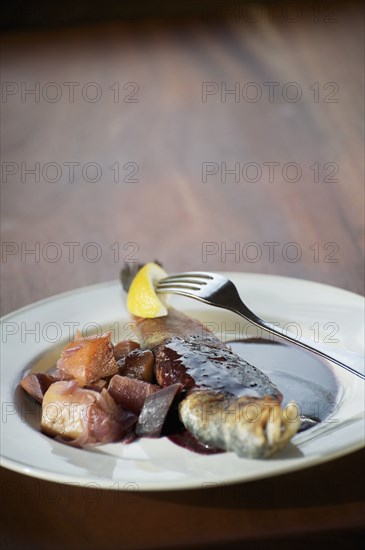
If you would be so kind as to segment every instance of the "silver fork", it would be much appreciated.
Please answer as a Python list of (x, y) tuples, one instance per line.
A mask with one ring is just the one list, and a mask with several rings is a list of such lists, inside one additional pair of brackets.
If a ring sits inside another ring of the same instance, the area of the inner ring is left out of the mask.
[(318, 344), (304, 338), (297, 338), (292, 334), (265, 321), (256, 315), (243, 303), (233, 282), (221, 275), (205, 272), (189, 272), (171, 275), (159, 281), (155, 291), (159, 294), (177, 294), (196, 299), (205, 303), (232, 311), (236, 313), (267, 332), (308, 350), (338, 365), (364, 380), (365, 380), (364, 367), (364, 357), (356, 353), (340, 349), (330, 350), (328, 346)]

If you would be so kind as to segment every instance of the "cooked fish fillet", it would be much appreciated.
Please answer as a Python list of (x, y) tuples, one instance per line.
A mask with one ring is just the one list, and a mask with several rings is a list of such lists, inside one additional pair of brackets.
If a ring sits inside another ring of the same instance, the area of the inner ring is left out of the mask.
[(297, 431), (300, 425), (300, 417), (295, 403), (291, 403), (283, 410), (281, 406), (282, 394), (266, 375), (233, 352), (210, 331), (199, 322), (171, 308), (168, 316), (152, 319), (135, 318), (138, 333), (142, 348), (152, 349), (155, 356), (155, 373), (158, 383), (162, 386), (181, 383), (187, 395), (179, 405), (179, 415), (183, 424), (196, 438), (199, 442), (211, 447), (234, 452), (241, 457), (256, 458), (268, 457), (286, 444)]

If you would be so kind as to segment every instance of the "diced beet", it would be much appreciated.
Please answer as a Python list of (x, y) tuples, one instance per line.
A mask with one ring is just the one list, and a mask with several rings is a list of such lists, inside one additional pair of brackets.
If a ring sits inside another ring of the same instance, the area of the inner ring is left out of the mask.
[(132, 378), (148, 382), (152, 382), (153, 377), (154, 357), (153, 353), (149, 350), (145, 350), (135, 349), (119, 360), (118, 365), (119, 374)]
[(126, 410), (119, 405), (118, 404), (119, 410), (118, 421), (119, 421), (121, 432), (121, 441), (124, 443), (129, 443), (135, 440), (136, 438), (134, 429), (138, 420), (138, 416), (130, 411)]
[(125, 357), (121, 357), (117, 362), (118, 370), (118, 374), (125, 377), (126, 369)]
[(116, 360), (117, 361), (118, 361), (123, 358), (127, 355), (132, 351), (140, 348), (140, 344), (132, 340), (123, 340), (114, 345), (114, 356)]
[(54, 383), (57, 379), (53, 376), (47, 374), (39, 373), (34, 373), (26, 376), (21, 380), (20, 385), (30, 396), (34, 398), (37, 402), (42, 403), (44, 395), (52, 383)]
[(153, 437), (160, 437), (165, 421), (171, 406), (177, 394), (179, 393), (183, 386), (180, 384), (174, 384), (162, 389), (158, 392), (149, 395), (145, 400), (136, 428), (136, 434), (140, 436)]
[(108, 391), (116, 403), (120, 405), (125, 409), (130, 411), (138, 415), (142, 409), (144, 403), (147, 396), (162, 389), (159, 386), (142, 381), (118, 375), (114, 375), (111, 379), (108, 387)]

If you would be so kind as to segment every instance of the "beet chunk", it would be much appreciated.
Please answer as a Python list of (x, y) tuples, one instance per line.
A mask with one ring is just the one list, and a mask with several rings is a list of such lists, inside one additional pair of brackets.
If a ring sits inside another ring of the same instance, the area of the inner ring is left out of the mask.
[(119, 374), (132, 378), (143, 380), (146, 382), (152, 382), (153, 377), (154, 359), (153, 353), (149, 350), (145, 350), (135, 349), (119, 360), (118, 365)]
[(160, 387), (150, 383), (118, 375), (114, 375), (111, 379), (108, 387), (108, 391), (116, 403), (120, 405), (125, 409), (130, 411), (135, 414), (139, 414), (143, 407), (146, 397), (152, 393), (160, 391)]
[(165, 421), (171, 406), (177, 394), (179, 393), (183, 386), (180, 384), (174, 384), (148, 396), (145, 401), (136, 427), (136, 434), (140, 436), (153, 437), (160, 437)]
[(34, 373), (26, 376), (21, 380), (20, 385), (30, 396), (34, 398), (37, 402), (42, 403), (44, 395), (52, 383), (54, 383), (57, 379), (53, 376), (47, 374), (39, 373)]
[(132, 351), (136, 349), (140, 349), (140, 344), (132, 340), (123, 340), (114, 345), (114, 356), (116, 360), (117, 361), (118, 361), (123, 358)]

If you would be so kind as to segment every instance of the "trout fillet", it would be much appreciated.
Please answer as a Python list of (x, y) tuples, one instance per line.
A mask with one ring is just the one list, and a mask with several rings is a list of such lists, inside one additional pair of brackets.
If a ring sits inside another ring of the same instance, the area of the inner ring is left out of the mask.
[(142, 348), (151, 349), (155, 356), (155, 375), (158, 382), (163, 387), (178, 383), (183, 385), (185, 396), (179, 405), (179, 416), (186, 429), (201, 443), (209, 447), (235, 452), (239, 457), (254, 458), (266, 458), (284, 446), (296, 433), (300, 425), (300, 417), (296, 403), (290, 403), (284, 410), (281, 406), (282, 394), (266, 375), (234, 353), (200, 322), (170, 308), (167, 316), (153, 319), (135, 318), (137, 330)]

